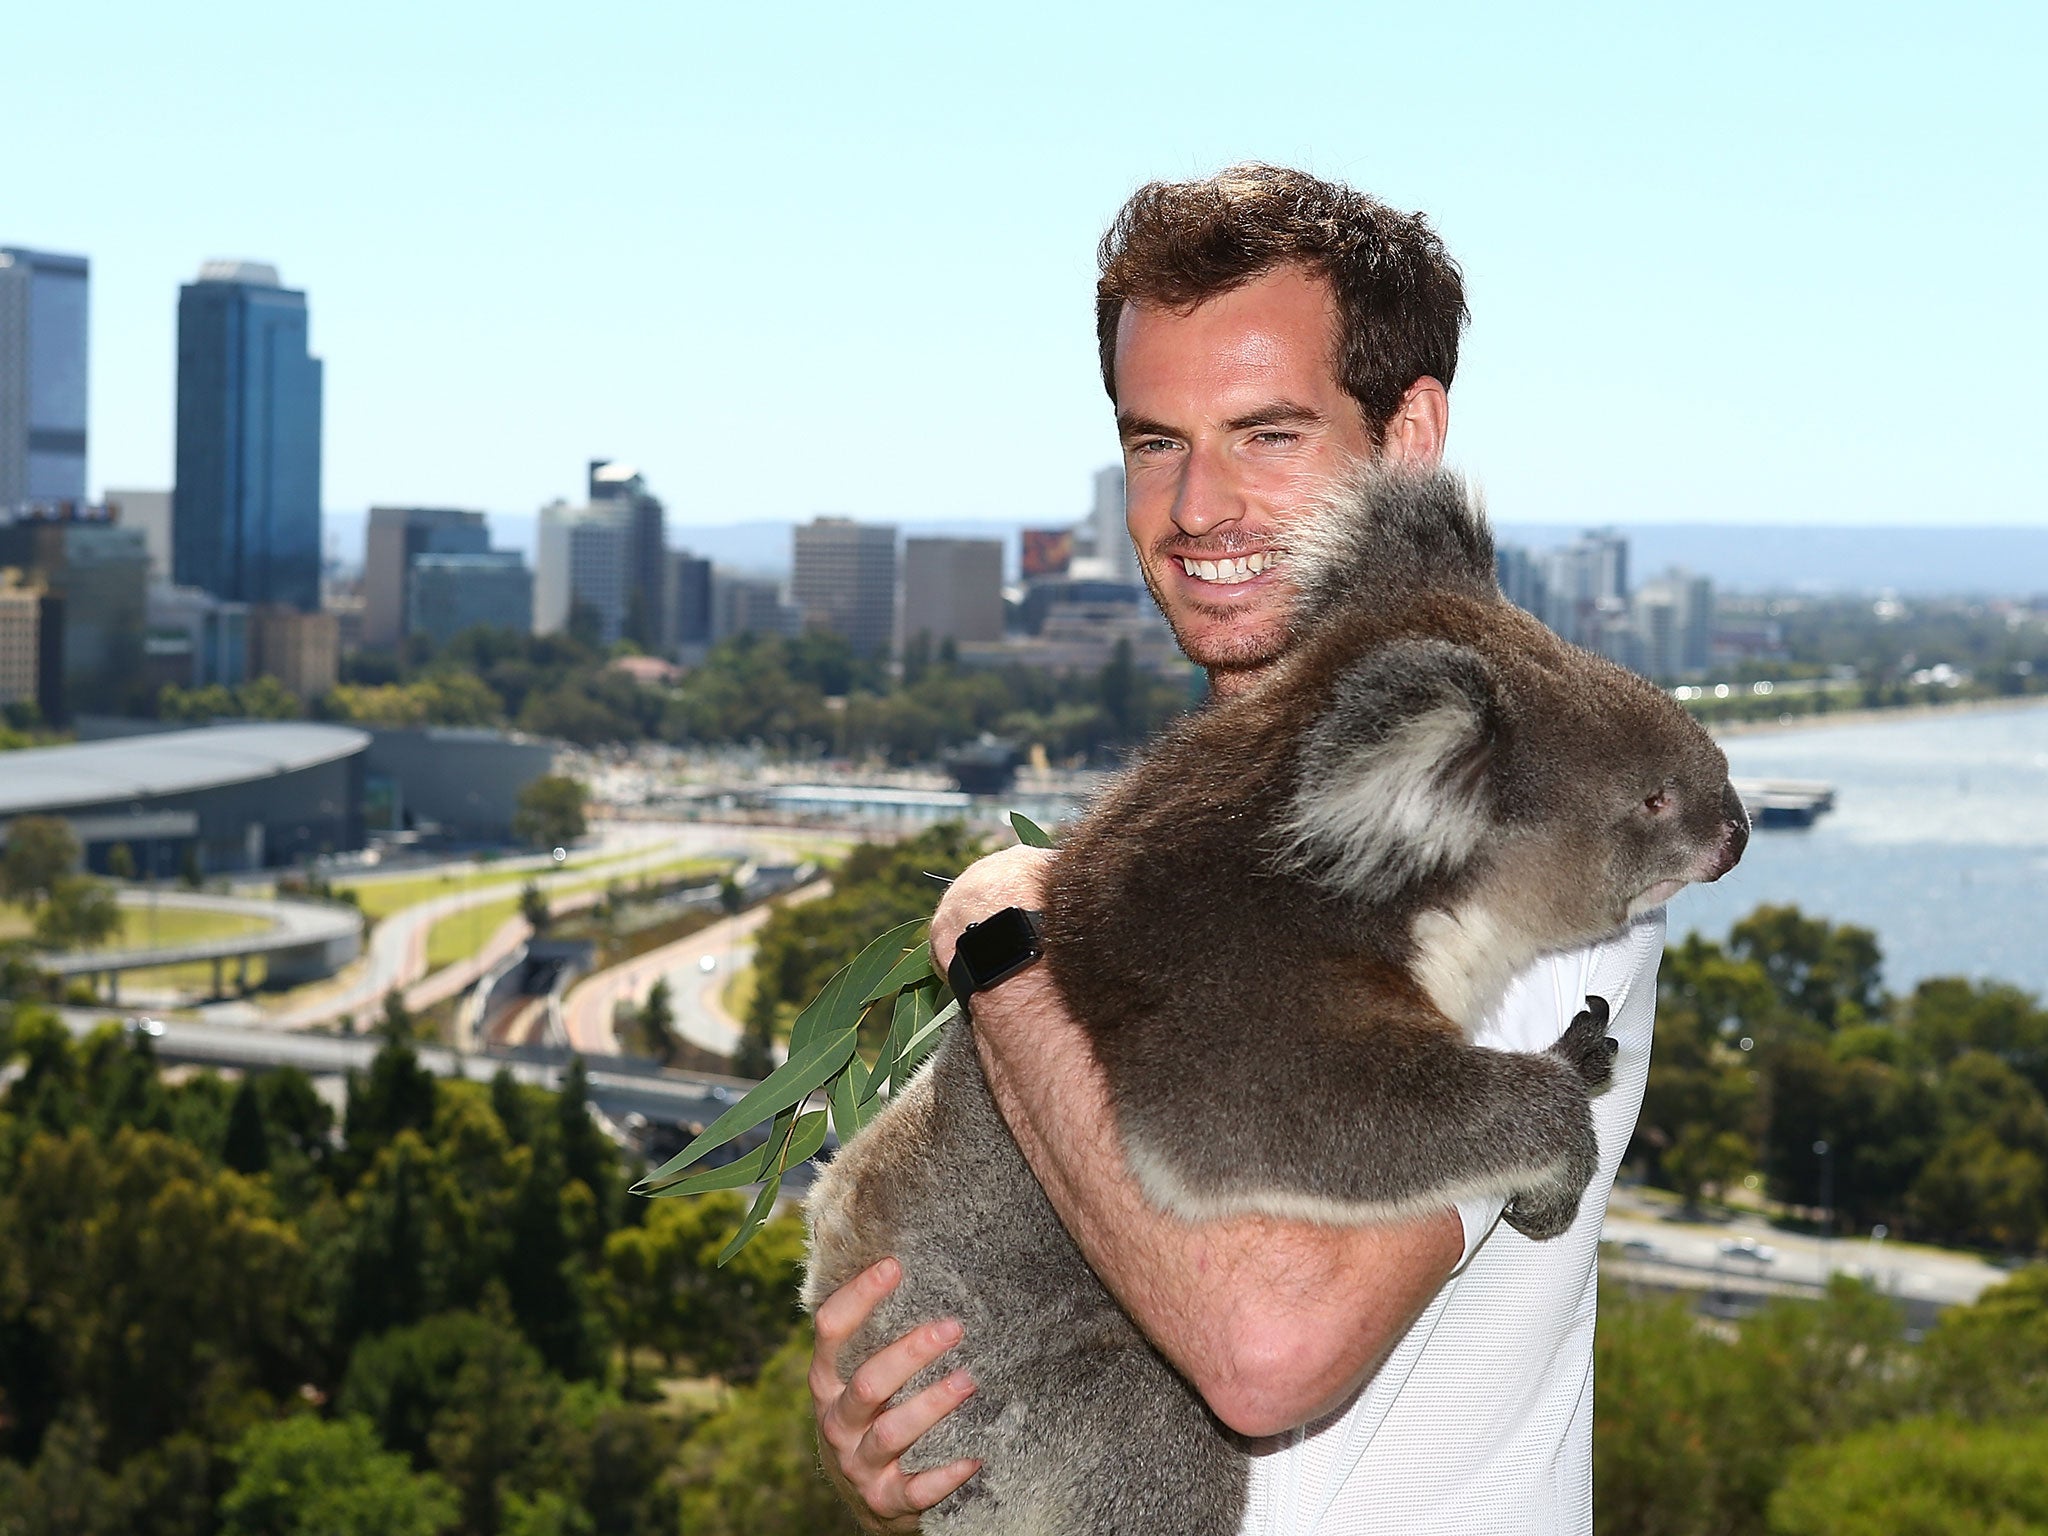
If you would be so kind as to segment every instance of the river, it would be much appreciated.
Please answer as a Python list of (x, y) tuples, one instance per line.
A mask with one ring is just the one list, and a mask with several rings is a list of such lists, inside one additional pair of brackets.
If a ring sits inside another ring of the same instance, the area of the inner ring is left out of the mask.
[(1717, 885), (1690, 888), (1671, 903), (1669, 928), (1674, 939), (1690, 930), (1724, 939), (1731, 924), (1762, 903), (1794, 903), (1810, 914), (1874, 929), (1885, 959), (1884, 983), (1897, 993), (1932, 975), (1960, 975), (2008, 981), (2048, 996), (2048, 708), (1901, 714), (1898, 718), (1732, 736), (1722, 741), (1734, 776), (1826, 780), (1837, 787), (1837, 806), (1809, 829), (1756, 831), (1741, 865)]

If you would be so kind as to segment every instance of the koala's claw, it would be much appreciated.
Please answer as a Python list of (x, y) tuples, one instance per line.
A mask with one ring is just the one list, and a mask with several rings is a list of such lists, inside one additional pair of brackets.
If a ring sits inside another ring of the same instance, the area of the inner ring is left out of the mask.
[(1519, 1194), (1509, 1201), (1503, 1211), (1503, 1219), (1518, 1232), (1534, 1241), (1545, 1241), (1561, 1235), (1569, 1229), (1576, 1218), (1581, 1201), (1581, 1192), (1575, 1191), (1567, 1197), (1533, 1197)]
[(1619, 1042), (1606, 1034), (1611, 1009), (1605, 999), (1588, 995), (1585, 1009), (1577, 1014), (1562, 1037), (1551, 1050), (1577, 1072), (1590, 1090), (1602, 1088), (1609, 1082), (1619, 1049)]

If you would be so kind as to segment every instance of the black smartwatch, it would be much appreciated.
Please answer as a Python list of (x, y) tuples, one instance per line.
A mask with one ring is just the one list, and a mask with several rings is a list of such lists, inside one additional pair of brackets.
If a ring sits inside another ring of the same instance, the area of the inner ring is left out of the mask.
[(972, 994), (992, 987), (1036, 963), (1043, 956), (1041, 914), (1012, 905), (967, 928), (960, 934), (947, 974), (948, 985), (964, 1010)]

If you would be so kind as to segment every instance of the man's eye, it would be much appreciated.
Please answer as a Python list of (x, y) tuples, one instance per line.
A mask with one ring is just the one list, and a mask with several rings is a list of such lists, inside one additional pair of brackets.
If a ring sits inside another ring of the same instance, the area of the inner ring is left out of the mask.
[(1150, 438), (1134, 441), (1128, 450), (1135, 455), (1154, 454), (1172, 450), (1174, 444), (1170, 439)]
[(1264, 446), (1274, 446), (1281, 447), (1290, 446), (1299, 441), (1299, 434), (1275, 429), (1258, 432), (1254, 436), (1253, 441)]

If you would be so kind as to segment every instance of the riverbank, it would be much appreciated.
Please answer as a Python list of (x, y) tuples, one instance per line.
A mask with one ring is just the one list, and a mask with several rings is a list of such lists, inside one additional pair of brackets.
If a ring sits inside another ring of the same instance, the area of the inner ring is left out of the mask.
[(1816, 729), (1910, 721), (2035, 709), (2048, 705), (2048, 693), (1988, 699), (1969, 699), (1946, 703), (1928, 703), (1787, 715), (1767, 720), (1726, 721), (1707, 725), (1708, 730), (1717, 740)]

